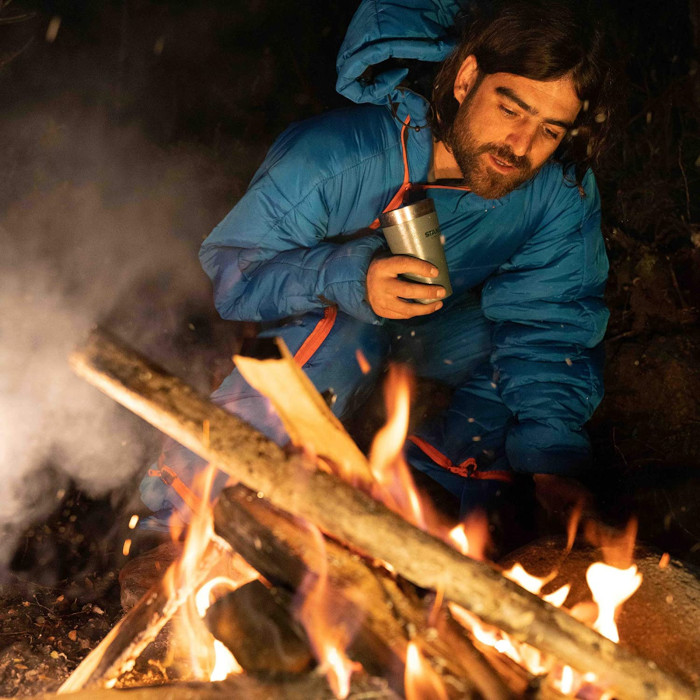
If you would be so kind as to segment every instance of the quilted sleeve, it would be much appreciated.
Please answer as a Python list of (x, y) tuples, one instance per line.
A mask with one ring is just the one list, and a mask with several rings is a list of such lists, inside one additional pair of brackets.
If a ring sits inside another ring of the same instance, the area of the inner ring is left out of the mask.
[(492, 361), (495, 371), (494, 379), (502, 398), (515, 417), (506, 439), (506, 452), (514, 471), (576, 476), (585, 470), (590, 458), (590, 447), (583, 425), (591, 416), (603, 396), (601, 343), (609, 315), (603, 299), (608, 267), (600, 226), (599, 197), (593, 175), (589, 171), (584, 180), (585, 198), (576, 188), (561, 184), (534, 235), (484, 287), (481, 301), (485, 315), (495, 322)]
[[(203, 243), (200, 252), (201, 264), (213, 283), (215, 304), (222, 317), (231, 320), (271, 321), (335, 304), (344, 312), (362, 321), (373, 323), (380, 322), (365, 299), (367, 270), (374, 253), (385, 244), (381, 236), (366, 230), (364, 235), (349, 235), (368, 226), (382, 208), (401, 171), (386, 170), (389, 159), (372, 157), (384, 147), (398, 150), (394, 160), (401, 164), (399, 142), (358, 144), (364, 133), (375, 134), (380, 130), (369, 128), (352, 131), (352, 125), (358, 123), (340, 113), (296, 125), (286, 132), (272, 148), (245, 195)], [(373, 124), (367, 116), (358, 122)], [(385, 111), (372, 106), (364, 109)]]

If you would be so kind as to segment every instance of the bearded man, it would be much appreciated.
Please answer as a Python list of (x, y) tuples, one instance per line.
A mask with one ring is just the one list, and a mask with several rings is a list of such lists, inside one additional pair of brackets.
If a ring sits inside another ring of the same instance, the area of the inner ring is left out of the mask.
[[(333, 412), (343, 420), (362, 404), (391, 358), (410, 363), (418, 376), (440, 381), (453, 389), (450, 408), (408, 438), (408, 463), (453, 494), (464, 513), (506, 488), (516, 474), (535, 475), (540, 483), (582, 475), (590, 460), (590, 446), (583, 427), (602, 397), (600, 345), (609, 315), (602, 300), (608, 265), (600, 229), (599, 197), (590, 165), (600, 152), (610, 120), (613, 80), (600, 29), (578, 0), (502, 0), (457, 18), (464, 28), (458, 41), (451, 34), (460, 7), (446, 0), (409, 0), (387, 3), (365, 0), (353, 19), (339, 57), (339, 91), (357, 102), (371, 103), (332, 112), (292, 126), (273, 145), (245, 195), (203, 243), (199, 258), (213, 283), (217, 309), (224, 318), (267, 323), (262, 337), (281, 336), (320, 393), (333, 396)], [(443, 287), (406, 281), (405, 273), (436, 277), (434, 266), (417, 258), (390, 255), (378, 228), (378, 215), (426, 195), (434, 200), (444, 239), (453, 294), (447, 299)], [(213, 399), (283, 445), (288, 438), (268, 404), (234, 371), (213, 394)], [(162, 482), (177, 477), (186, 483), (201, 463), (172, 444), (161, 460), (171, 469), (166, 478), (155, 469), (142, 485), (143, 500), (155, 511), (184, 507), (179, 496)], [(441, 63), (429, 102), (406, 86), (407, 69), (384, 60), (389, 57)]]

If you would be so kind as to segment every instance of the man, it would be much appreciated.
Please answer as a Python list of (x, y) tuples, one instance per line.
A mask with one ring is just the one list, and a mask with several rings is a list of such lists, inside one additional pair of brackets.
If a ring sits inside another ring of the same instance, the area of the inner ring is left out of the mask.
[[(418, 375), (443, 382), (455, 390), (449, 410), (408, 440), (409, 463), (456, 496), (464, 513), (512, 480), (513, 473), (536, 475), (541, 484), (582, 474), (589, 460), (589, 445), (583, 427), (602, 397), (600, 345), (608, 317), (602, 298), (607, 271), (596, 185), (588, 166), (601, 148), (610, 118), (611, 71), (604, 59), (602, 38), (591, 17), (569, 0), (520, 0), (489, 4), (463, 19), (464, 29), (455, 49), (449, 30), (459, 7), (439, 0), (410, 0), (385, 6), (365, 0), (353, 19), (339, 57), (339, 90), (364, 105), (325, 114), (289, 128), (273, 145), (243, 198), (204, 242), (199, 258), (213, 282), (217, 308), (224, 318), (268, 323), (262, 336), (281, 336), (319, 391), (334, 396), (333, 411), (344, 419), (366, 398), (390, 357), (410, 362)], [(410, 257), (388, 255), (383, 237), (376, 231), (378, 215), (424, 195), (436, 202), (454, 294), (445, 300), (442, 287), (405, 281), (403, 273), (436, 276), (431, 264)], [(244, 418), (281, 444), (286, 433), (266, 402), (234, 371), (213, 395), (214, 401)], [(167, 476), (154, 469), (141, 487), (145, 502), (156, 511), (181, 506), (180, 497), (162, 486), (175, 472), (184, 483), (200, 465), (173, 444), (164, 453)], [(431, 104), (401, 84), (408, 72), (382, 63), (389, 57), (443, 62), (434, 83)], [(360, 352), (371, 369), (360, 367)]]

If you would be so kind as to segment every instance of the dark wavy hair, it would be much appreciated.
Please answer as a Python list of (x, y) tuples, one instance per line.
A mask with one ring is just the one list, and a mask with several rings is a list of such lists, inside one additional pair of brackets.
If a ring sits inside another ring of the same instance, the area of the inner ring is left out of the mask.
[(453, 94), (454, 80), (466, 56), (475, 55), (481, 75), (506, 72), (541, 81), (554, 80), (570, 74), (583, 105), (574, 127), (566, 135), (554, 155), (567, 172), (572, 168), (579, 186), (586, 169), (597, 163), (610, 137), (621, 96), (621, 73), (603, 29), (608, 20), (601, 16), (601, 8), (594, 8), (584, 0), (484, 0), (471, 4), (459, 17), (456, 26), (461, 35), (458, 46), (442, 65), (433, 82), (431, 124), (435, 138), (449, 145), (449, 133), (459, 106)]

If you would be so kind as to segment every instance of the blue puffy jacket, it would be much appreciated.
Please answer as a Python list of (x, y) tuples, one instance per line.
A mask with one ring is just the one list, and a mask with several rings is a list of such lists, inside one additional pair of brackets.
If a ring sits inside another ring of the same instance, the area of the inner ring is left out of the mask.
[[(442, 60), (453, 46), (446, 31), (458, 6), (452, 3), (404, 0), (403, 5), (364, 2), (354, 19), (339, 58), (339, 88), (356, 100), (378, 103), (335, 111), (289, 127), (272, 147), (243, 198), (203, 243), (199, 259), (213, 282), (217, 309), (225, 319), (272, 321), (333, 305), (362, 322), (382, 324), (364, 299), (368, 262), (385, 241), (370, 229), (379, 214), (411, 183), (419, 186), (426, 181), (432, 152), (432, 135), (425, 125), (426, 101), (398, 85), (404, 74), (393, 72), (366, 84), (361, 79), (367, 65), (392, 56)], [(530, 182), (499, 200), (484, 200), (462, 188), (437, 188), (432, 191), (446, 243), (446, 252), (455, 295), (445, 303), (445, 310), (480, 288), (483, 315), (493, 323), (491, 360), (500, 398), (513, 416), (506, 439), (507, 460), (515, 471), (574, 474), (581, 470), (590, 449), (583, 427), (602, 397), (601, 361), (597, 348), (604, 335), (608, 314), (602, 299), (608, 264), (600, 231), (599, 197), (592, 172), (584, 177), (585, 197), (567, 180), (560, 166), (550, 162)]]

